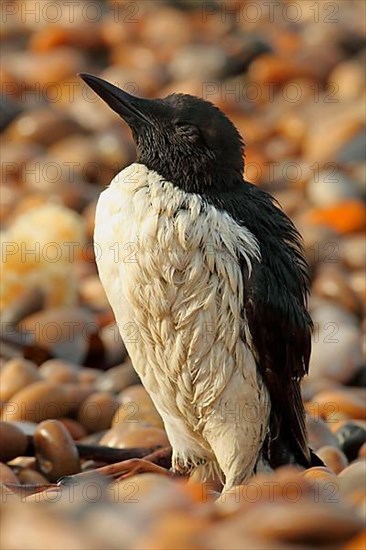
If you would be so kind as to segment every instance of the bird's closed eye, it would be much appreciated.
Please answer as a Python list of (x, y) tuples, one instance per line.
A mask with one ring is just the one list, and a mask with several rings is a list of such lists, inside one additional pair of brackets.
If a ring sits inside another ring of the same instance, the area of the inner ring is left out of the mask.
[(180, 122), (179, 121), (176, 125), (177, 131), (181, 134), (194, 137), (195, 136), (199, 137), (200, 133), (198, 127), (192, 124)]

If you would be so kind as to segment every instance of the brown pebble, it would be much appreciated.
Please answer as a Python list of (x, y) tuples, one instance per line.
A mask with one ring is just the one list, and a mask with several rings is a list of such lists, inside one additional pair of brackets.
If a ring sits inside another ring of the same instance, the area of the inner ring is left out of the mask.
[(119, 406), (118, 400), (110, 394), (106, 392), (97, 392), (91, 394), (81, 405), (78, 414), (78, 421), (88, 433), (92, 433), (102, 431), (110, 428), (112, 421), (114, 415)]
[(88, 353), (89, 345), (88, 335), (98, 330), (95, 315), (85, 308), (77, 307), (60, 307), (58, 308), (50, 308), (33, 314), (23, 319), (20, 325), (21, 330), (31, 330), (36, 336), (36, 342), (54, 355), (67, 361), (81, 363)]
[(23, 388), (41, 379), (39, 372), (35, 364), (23, 358), (18, 357), (7, 361), (1, 370), (0, 375), (0, 399), (6, 402), (14, 395)]
[(364, 270), (359, 270), (352, 272), (349, 276), (349, 283), (351, 288), (358, 298), (359, 302), (362, 304), (366, 304), (366, 280)]
[(324, 391), (318, 394), (314, 397), (313, 401), (319, 408), (320, 416), (331, 422), (336, 418), (338, 414), (342, 414), (346, 418), (360, 419), (365, 420), (366, 418), (366, 400), (351, 389), (341, 388), (328, 391)]
[(336, 301), (338, 304), (355, 313), (359, 313), (361, 305), (357, 296), (351, 287), (346, 273), (343, 273), (338, 266), (324, 264), (321, 268), (313, 284), (312, 289), (313, 292), (324, 298)]
[(366, 442), (364, 443), (363, 443), (359, 450), (358, 454), (359, 458), (366, 460)]
[(365, 85), (365, 76), (362, 63), (352, 60), (348, 60), (336, 65), (335, 69), (333, 69), (329, 76), (329, 81), (333, 86), (337, 87), (337, 96), (340, 101), (354, 100), (362, 95)]
[(101, 375), (101, 371), (97, 370), (98, 369), (83, 367), (79, 372), (78, 377), (78, 381), (82, 384), (90, 385), (94, 385), (98, 380)]
[(136, 475), (126, 479), (122, 479), (111, 484), (108, 491), (113, 502), (118, 502), (122, 503), (127, 502), (132, 502), (145, 497), (151, 492), (156, 491), (169, 489), (173, 492), (179, 492), (179, 488), (173, 480), (167, 477), (152, 473), (146, 473), (142, 475)]
[(123, 363), (109, 369), (97, 380), (96, 385), (97, 389), (101, 391), (118, 392), (122, 392), (119, 397), (123, 399), (125, 395), (122, 390), (124, 390), (132, 385), (136, 384), (139, 380), (138, 376), (129, 359)]
[(311, 499), (307, 501), (291, 502), (274, 506), (269, 504), (259, 507), (252, 507), (241, 520), (243, 530), (249, 534), (256, 534), (266, 539), (282, 541), (292, 544), (303, 544), (307, 542), (312, 545), (337, 544), (337, 545), (355, 535), (362, 529), (362, 521), (358, 518), (347, 508), (332, 506), (321, 503), (314, 503)]
[(66, 412), (66, 401), (67, 397), (62, 387), (45, 381), (38, 381), (22, 389), (13, 396), (11, 402), (7, 403), (2, 412), (2, 419), (6, 421), (15, 421), (24, 420), (36, 423), (48, 418), (56, 418), (60, 416), (64, 416)]
[[(95, 225), (95, 217), (97, 202), (97, 200), (93, 200), (85, 207), (82, 213), (86, 226), (87, 236), (91, 239), (93, 238)], [(88, 292), (85, 298), (85, 293), (83, 289), (81, 289), (81, 296), (85, 299), (83, 300), (89, 299)]]
[(324, 446), (318, 449), (316, 454), (323, 460), (327, 467), (337, 474), (341, 472), (345, 468), (347, 467), (348, 463), (347, 457), (345, 455), (341, 450), (335, 447), (329, 446)]
[(17, 502), (19, 499), (18, 495), (12, 490), (9, 487), (2, 483), (0, 483), (0, 500), (3, 505), (10, 502)]
[(144, 408), (140, 407), (135, 403), (127, 403), (121, 405), (115, 413), (112, 420), (112, 427), (119, 424), (130, 424), (135, 426), (148, 424), (155, 427), (164, 429), (164, 425), (162, 419), (154, 407)]
[[(361, 125), (361, 103), (354, 102), (351, 108), (343, 110), (339, 109), (338, 105), (334, 105), (327, 109), (328, 113), (326, 119), (318, 111), (318, 117), (314, 116), (314, 120), (308, 125), (306, 136), (303, 145), (303, 152), (305, 159), (311, 162), (318, 162), (321, 164), (332, 161), (336, 153), (345, 142), (351, 139), (360, 131)], [(318, 110), (319, 107), (314, 105), (314, 109)]]
[(50, 359), (44, 363), (39, 367), (39, 371), (43, 378), (50, 382), (76, 382), (80, 366), (72, 364), (60, 359)]
[(344, 547), (344, 550), (365, 550), (366, 546), (366, 528), (365, 530), (349, 540)]
[(273, 83), (274, 84), (282, 84), (289, 80), (293, 80), (303, 76), (309, 76), (310, 72), (309, 70), (305, 70), (300, 64), (293, 62), (289, 62), (289, 60), (272, 54), (265, 54), (260, 56), (251, 63), (249, 70), (249, 80), (263, 84)]
[(47, 109), (40, 109), (24, 113), (13, 122), (7, 130), (7, 136), (9, 140), (17, 142), (26, 142), (37, 143), (46, 146), (78, 130), (77, 124), (66, 116), (60, 111), (48, 107)]
[(327, 423), (319, 417), (318, 407), (315, 407), (306, 418), (306, 424), (308, 432), (309, 440), (309, 445), (316, 451), (320, 448), (326, 445), (329, 445), (333, 447), (337, 447), (338, 443), (337, 439), (330, 429), (331, 425), (327, 425)]
[(313, 315), (314, 324), (313, 343), (312, 355), (310, 361), (310, 378), (328, 378), (335, 382), (344, 384), (350, 381), (354, 375), (358, 372), (362, 361), (362, 354), (360, 332), (359, 327), (356, 326), (356, 317), (349, 312), (348, 320), (346, 310), (342, 308), (344, 314), (344, 322), (340, 315), (339, 319), (333, 307), (327, 306), (323, 308), (323, 315), (318, 318), (317, 315)]
[(335, 472), (329, 468), (325, 467), (317, 466), (318, 467), (313, 467), (306, 470), (301, 474), (307, 479), (314, 481), (326, 480), (330, 479), (335, 478)]
[(103, 344), (105, 353), (105, 362), (107, 366), (113, 366), (121, 363), (126, 357), (127, 352), (119, 331), (117, 323), (114, 322), (101, 328), (99, 332), (99, 336)]
[(84, 437), (86, 436), (86, 431), (84, 427), (78, 422), (75, 420), (71, 418), (60, 418), (57, 420), (63, 424), (70, 434), (72, 438), (74, 441), (79, 440)]
[(158, 446), (165, 447), (170, 445), (164, 430), (153, 427), (132, 426), (124, 424), (117, 424), (105, 433), (100, 442), (101, 445), (117, 448), (140, 447), (151, 447)]
[(27, 439), (25, 435), (18, 427), (13, 424), (6, 422), (0, 421), (0, 462), (7, 462), (23, 454), (27, 447)]
[(8, 465), (17, 469), (17, 471), (20, 469), (29, 469), (36, 470), (37, 466), (36, 460), (35, 457), (27, 456), (20, 456), (10, 461), (9, 461)]
[[(336, 382), (330, 380), (326, 378), (313, 376), (308, 376), (303, 379), (301, 386), (301, 390), (304, 402), (306, 403), (311, 401), (314, 397), (316, 395), (322, 391), (327, 390), (331, 388), (338, 388), (341, 386)], [(307, 409), (308, 414), (314, 416), (318, 411), (311, 409)]]
[(252, 507), (253, 503), (264, 502), (275, 502), (277, 503), (296, 502), (299, 498), (311, 493), (312, 485), (301, 473), (302, 472), (299, 468), (292, 466), (284, 466), (277, 469), (275, 473), (261, 473), (253, 476), (246, 484), (240, 485), (223, 492), (216, 503), (219, 509), (221, 514), (227, 515), (232, 513), (239, 508), (244, 512)]
[(155, 407), (148, 393), (142, 385), (137, 384), (128, 387), (121, 392), (119, 396), (120, 400), (122, 404), (135, 403), (139, 405), (140, 407), (144, 408)]
[[(76, 49), (72, 49), (68, 47), (60, 47), (47, 51), (34, 52), (26, 51), (18, 51), (7, 56), (6, 62), (6, 66), (10, 73), (19, 81), (28, 85), (32, 90), (36, 90), (35, 83), (42, 89), (51, 83), (56, 83), (78, 72), (83, 67), (83, 57)], [(27, 8), (32, 9), (31, 3), (36, 10), (36, 2), (28, 2)], [(52, 96), (52, 90), (47, 90), (46, 97)], [(30, 22), (30, 18), (26, 17), (22, 24)], [(56, 28), (51, 24), (52, 30), (57, 36)], [(36, 22), (36, 17), (33, 22), (39, 27), (40, 21)]]
[(356, 491), (360, 489), (364, 489), (365, 482), (366, 478), (366, 460), (359, 460), (354, 462), (347, 467), (340, 473), (338, 477), (340, 484), (340, 488), (343, 493), (349, 495)]
[(356, 234), (345, 238), (339, 243), (339, 251), (340, 257), (346, 266), (353, 270), (357, 269), (366, 270), (366, 247), (364, 235), (360, 234)]
[[(80, 289), (80, 294), (81, 298), (86, 305), (93, 308), (97, 310), (101, 310), (109, 308), (109, 303), (99, 277), (97, 274), (93, 274), (88, 276), (83, 279), (83, 283)], [(118, 342), (118, 337), (116, 332), (115, 337)]]
[(40, 423), (37, 427), (34, 437), (34, 441), (36, 456), (39, 466), (40, 471), (52, 482), (56, 481), (60, 477), (80, 472), (80, 462), (78, 452), (74, 443), (69, 433), (62, 423), (55, 420), (47, 420)]
[(11, 468), (5, 464), (1, 462), (0, 463), (0, 482), (3, 483), (19, 484), (19, 481), (17, 477)]
[(46, 477), (39, 472), (33, 469), (27, 468), (23, 468), (18, 471), (17, 476), (21, 484), (28, 485), (45, 485), (49, 483)]

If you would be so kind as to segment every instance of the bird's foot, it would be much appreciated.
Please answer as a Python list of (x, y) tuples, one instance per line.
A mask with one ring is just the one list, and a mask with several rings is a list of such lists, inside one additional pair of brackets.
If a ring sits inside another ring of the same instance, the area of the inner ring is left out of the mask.
[(94, 473), (117, 480), (125, 479), (142, 473), (154, 473), (166, 476), (170, 476), (174, 475), (169, 469), (171, 466), (171, 456), (172, 452), (171, 447), (164, 447), (153, 452), (147, 455), (143, 458), (133, 458), (110, 464), (95, 469), (91, 471), (86, 471), (66, 477), (59, 481), (64, 484), (71, 481), (80, 480), (91, 474)]
[[(130, 459), (119, 463), (120, 468), (118, 468), (120, 474), (117, 474), (117, 470), (113, 477), (114, 477), (118, 480), (124, 479), (143, 473), (155, 473), (160, 475), (169, 476), (175, 475), (170, 471), (172, 451), (170, 447), (164, 447), (166, 448), (159, 449), (141, 459), (138, 458), (134, 459)], [(118, 466), (118, 464), (114, 464), (113, 466)]]
[(192, 460), (184, 460), (178, 456), (173, 455), (172, 462), (172, 470), (176, 476), (190, 476), (197, 468), (205, 465), (207, 461), (203, 458), (199, 458)]
[(140, 474), (147, 473), (153, 473), (166, 476), (171, 476), (173, 475), (171, 471), (159, 465), (149, 461), (145, 459), (130, 459), (121, 463), (112, 466), (120, 466), (116, 469), (114, 469), (113, 477), (118, 481)]

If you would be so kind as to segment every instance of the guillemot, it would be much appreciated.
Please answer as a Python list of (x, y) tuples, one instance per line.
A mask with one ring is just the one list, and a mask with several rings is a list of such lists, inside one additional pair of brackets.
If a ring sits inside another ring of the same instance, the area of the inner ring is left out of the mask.
[(130, 126), (137, 150), (137, 161), (120, 172), (101, 194), (96, 211), (95, 238), (99, 274), (132, 362), (163, 420), (173, 451), (173, 470), (188, 472), (194, 470), (202, 480), (215, 476), (223, 480), (226, 489), (246, 481), (257, 471), (291, 463), (306, 467), (319, 462), (308, 446), (300, 382), (308, 370), (311, 347), (312, 321), (307, 311), (308, 271), (299, 233), (268, 192), (244, 180), (243, 142), (238, 131), (224, 113), (208, 101), (185, 94), (172, 94), (163, 99), (146, 99), (133, 96), (96, 76), (82, 73), (81, 78)]

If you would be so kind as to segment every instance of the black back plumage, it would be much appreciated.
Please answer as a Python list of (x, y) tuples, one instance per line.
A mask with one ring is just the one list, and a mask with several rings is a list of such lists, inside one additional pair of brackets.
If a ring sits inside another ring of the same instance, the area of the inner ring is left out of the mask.
[(301, 239), (292, 222), (275, 203), (274, 198), (261, 189), (246, 182), (240, 182), (235, 193), (222, 193), (210, 192), (204, 194), (205, 200), (217, 208), (228, 212), (238, 224), (247, 227), (255, 236), (259, 242), (261, 253), (261, 262), (254, 262), (250, 278), (246, 262), (241, 260), (241, 268), (244, 281), (245, 293), (244, 309), (252, 339), (258, 369), (264, 380), (270, 395), (272, 406), (270, 421), (270, 429), (263, 450), (265, 456), (273, 467), (292, 462), (300, 464), (306, 467), (310, 464), (310, 453), (308, 449), (304, 410), (300, 389), (300, 380), (308, 371), (311, 348), (311, 338), (312, 322), (306, 308), (308, 288), (308, 269), (302, 250)]

